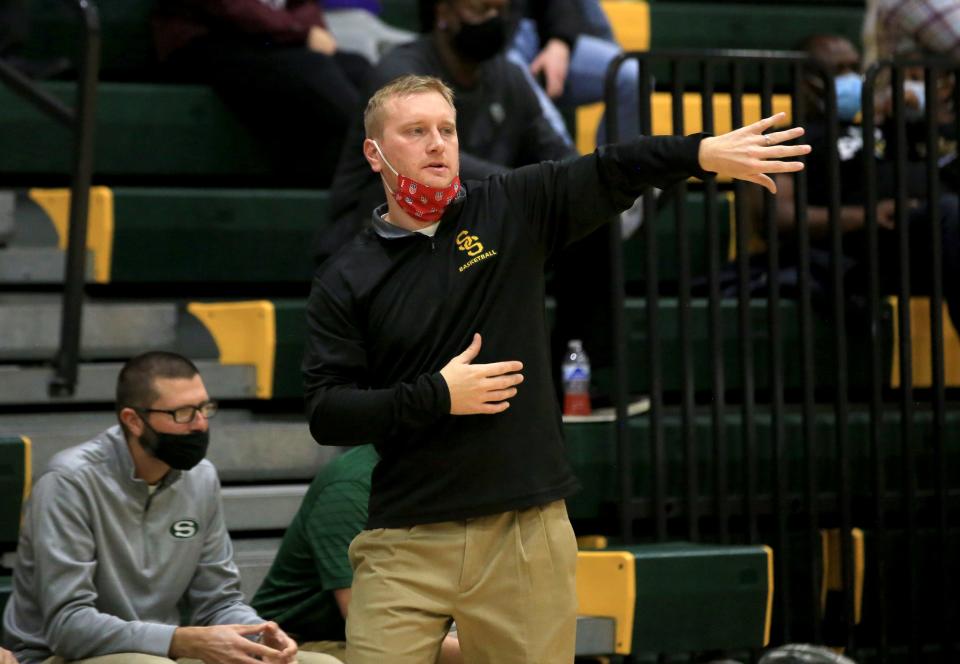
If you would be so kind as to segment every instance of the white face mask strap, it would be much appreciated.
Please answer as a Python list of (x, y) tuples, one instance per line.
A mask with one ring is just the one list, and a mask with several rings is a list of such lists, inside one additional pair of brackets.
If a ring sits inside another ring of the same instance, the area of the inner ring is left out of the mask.
[[(385, 156), (380, 147), (376, 139), (371, 139), (379, 155), (388, 168), (395, 174), (395, 176), (399, 177), (399, 173), (390, 163)], [(393, 195), (395, 192), (383, 176), (381, 172), (381, 176), (390, 194)]]

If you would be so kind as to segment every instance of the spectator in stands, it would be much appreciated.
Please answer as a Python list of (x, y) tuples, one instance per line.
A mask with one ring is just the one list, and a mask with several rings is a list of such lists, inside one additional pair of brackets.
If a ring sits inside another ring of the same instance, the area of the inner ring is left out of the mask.
[(321, 0), (327, 24), (333, 36), (342, 50), (361, 54), (373, 64), (378, 62), (382, 54), (399, 45), (410, 42), (417, 37), (414, 33), (394, 27), (378, 18), (382, 8), (380, 0)]
[[(881, 60), (904, 59), (919, 59), (932, 56), (960, 59), (960, 0), (868, 0), (862, 33), (866, 68)], [(904, 86), (904, 98), (908, 121), (922, 118), (924, 107), (924, 78), (922, 69), (908, 70)], [(877, 74), (875, 105), (879, 112), (887, 117), (891, 116), (893, 103), (889, 85), (890, 69), (882, 68)], [(939, 81), (941, 120), (944, 125), (952, 122), (952, 76)], [(952, 153), (956, 155), (956, 141), (952, 140)], [(954, 133), (951, 126), (947, 133)]]
[(369, 70), (369, 62), (358, 54), (341, 52), (326, 26), (318, 0), (159, 0), (154, 17), (154, 34), (159, 57), (166, 74), (174, 80), (211, 85), (227, 104), (262, 140), (287, 184), (328, 186), (344, 135), (354, 114), (360, 113), (358, 86)]
[(863, 40), (865, 52), (865, 67), (879, 60), (914, 54), (937, 54), (960, 59), (960, 0), (868, 0), (863, 29)]
[(544, 304), (544, 263), (555, 253), (629, 206), (646, 185), (666, 186), (709, 170), (775, 187), (765, 172), (796, 172), (803, 164), (766, 160), (806, 154), (806, 146), (779, 146), (803, 134), (799, 129), (760, 135), (783, 116), (776, 116), (719, 137), (645, 137), (607, 147), (575, 160), (537, 164), (477, 181), (461, 183), (456, 111), (451, 90), (434, 77), (404, 76), (375, 92), (366, 106), (363, 154), (388, 193), (387, 204), (372, 211), (370, 227), (333, 257), (315, 277), (307, 308), (308, 335), (303, 367), (310, 432), (320, 444), (374, 444), (380, 457), (373, 473), (367, 525), (349, 547), (354, 576), (347, 618), (347, 660), (352, 664), (416, 664), (435, 661), (452, 618), (457, 622), (460, 645), (466, 661), (527, 662), (571, 662), (574, 656), (576, 543), (563, 500), (578, 488), (564, 453), (558, 404), (552, 394)]
[[(860, 111), (860, 57), (852, 43), (840, 36), (820, 35), (808, 39), (805, 49), (835, 77), (839, 128), (837, 146), (828, 145), (823, 111), (822, 84), (819, 79), (810, 81), (806, 95), (807, 139), (814, 151), (807, 161), (808, 195), (807, 217), (815, 249), (826, 255), (828, 250), (829, 204), (828, 158), (832, 149), (838, 154), (840, 170), (840, 222), (844, 235), (844, 252), (849, 261), (848, 294), (861, 298), (866, 291), (866, 267), (865, 204), (866, 188), (862, 128), (856, 120)], [(879, 227), (881, 287), (885, 292), (896, 292), (900, 272), (889, 267), (899, 265), (899, 243), (895, 228), (895, 202), (889, 195), (896, 189), (893, 147), (886, 137), (891, 135), (880, 122), (876, 137), (877, 190), (881, 197), (876, 212)], [(906, 174), (910, 208), (907, 215), (912, 259), (911, 282), (914, 293), (929, 292), (930, 225), (926, 196), (926, 164), (907, 155)], [(941, 218), (945, 273), (943, 283), (952, 319), (960, 325), (960, 305), (956, 270), (960, 263), (960, 227), (956, 192), (945, 188), (938, 206)], [(791, 178), (778, 175), (774, 178), (777, 183), (776, 220), (781, 232), (795, 229), (794, 187)], [(784, 260), (795, 261), (790, 246)]]
[[(604, 100), (606, 78), (609, 64), (624, 51), (615, 41), (604, 13), (597, 0), (528, 0), (526, 16), (521, 20), (511, 42), (509, 56), (533, 76), (542, 79), (543, 87), (530, 80), (538, 94), (545, 114), (556, 130), (570, 140), (564, 121), (551, 100), (561, 108), (567, 109)], [(636, 61), (628, 61), (619, 68), (617, 76), (619, 133), (621, 137), (631, 137), (639, 134), (638, 113), (638, 66)], [(602, 122), (598, 130), (596, 144), (606, 143), (606, 122)]]
[[(372, 471), (379, 457), (372, 445), (365, 445), (350, 450), (332, 461), (318, 473), (291, 524), (286, 531), (279, 551), (266, 578), (251, 603), (260, 615), (277, 622), (289, 634), (301, 642), (301, 650), (324, 652), (345, 661), (345, 620), (350, 599), (353, 574), (348, 555), (349, 544), (365, 528)], [(443, 641), (439, 663), (452, 664), (462, 661), (458, 641), (452, 633)]]
[(116, 409), (119, 423), (85, 444), (58, 453), (33, 488), (22, 525), (12, 595), (2, 617), (6, 643), (24, 664), (59, 664), (96, 657), (101, 664), (158, 664), (181, 658), (200, 659), (208, 664), (262, 660), (279, 664), (335, 661), (321, 654), (298, 654), (296, 644), (274, 623), (265, 621), (243, 602), (239, 576), (223, 518), (216, 469), (206, 460), (209, 420), (216, 412), (197, 369), (189, 360), (173, 353), (151, 352), (129, 360), (118, 377)]

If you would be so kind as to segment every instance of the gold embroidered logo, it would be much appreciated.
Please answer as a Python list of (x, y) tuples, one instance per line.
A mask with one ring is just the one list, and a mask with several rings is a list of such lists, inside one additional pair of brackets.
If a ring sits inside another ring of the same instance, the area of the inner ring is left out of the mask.
[(485, 252), (483, 244), (480, 242), (478, 236), (470, 234), (469, 230), (462, 230), (456, 237), (456, 242), (460, 251), (466, 251), (472, 258), (466, 263), (459, 267), (459, 272), (462, 272), (477, 263), (486, 259), (497, 255), (496, 250), (489, 250)]
[(468, 230), (463, 230), (456, 236), (456, 240), (459, 250), (463, 251), (467, 251), (469, 256), (473, 257), (483, 252), (483, 244), (479, 242), (478, 236), (470, 234)]

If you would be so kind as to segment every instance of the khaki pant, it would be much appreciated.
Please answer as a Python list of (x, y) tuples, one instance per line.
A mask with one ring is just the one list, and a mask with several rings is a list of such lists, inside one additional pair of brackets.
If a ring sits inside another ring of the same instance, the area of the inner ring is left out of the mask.
[[(113, 654), (78, 660), (69, 660), (56, 656), (48, 658), (42, 664), (83, 664), (172, 664), (173, 659), (140, 653), (115, 653)], [(339, 664), (338, 660), (321, 654), (313, 653), (298, 653), (297, 659), (300, 664)], [(188, 658), (180, 658), (175, 661), (179, 664), (204, 664), (199, 660)]]
[(378, 529), (362, 531), (351, 544), (350, 556), (354, 577), (347, 621), (347, 662), (351, 664), (434, 664), (452, 619), (457, 623), (460, 644), (466, 664), (566, 664), (574, 660), (576, 617), (575, 573), (577, 552), (574, 534), (562, 500), (542, 506), (463, 521), (421, 525), (405, 529)]
[(311, 641), (300, 644), (300, 652), (306, 652), (323, 653), (331, 656), (335, 658), (340, 662), (346, 662), (346, 643), (343, 641)]

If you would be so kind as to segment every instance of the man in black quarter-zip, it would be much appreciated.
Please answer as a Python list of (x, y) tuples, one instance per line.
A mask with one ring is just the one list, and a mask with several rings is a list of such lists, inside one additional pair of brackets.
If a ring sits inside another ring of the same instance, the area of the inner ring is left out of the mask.
[(463, 656), (467, 663), (550, 664), (573, 661), (576, 605), (575, 584), (576, 543), (563, 500), (578, 488), (565, 456), (558, 405), (552, 391), (544, 301), (544, 264), (553, 254), (630, 206), (646, 185), (661, 187), (711, 171), (775, 188), (766, 173), (800, 171), (802, 162), (771, 161), (807, 154), (809, 147), (779, 145), (803, 135), (800, 128), (763, 135), (783, 117), (778, 115), (722, 136), (641, 137), (566, 163), (545, 162), (479, 181), (460, 183), (456, 119), (450, 89), (433, 77), (403, 76), (382, 87), (369, 101), (365, 113), (364, 156), (384, 183), (388, 203), (374, 211), (369, 227), (330, 259), (315, 275), (308, 307), (309, 334), (303, 366), (310, 431), (320, 444), (351, 445), (373, 442), (381, 458), (373, 473), (367, 527), (350, 545), (354, 579), (347, 617), (347, 660), (352, 664), (426, 664), (434, 661), (451, 620), (456, 620)]

